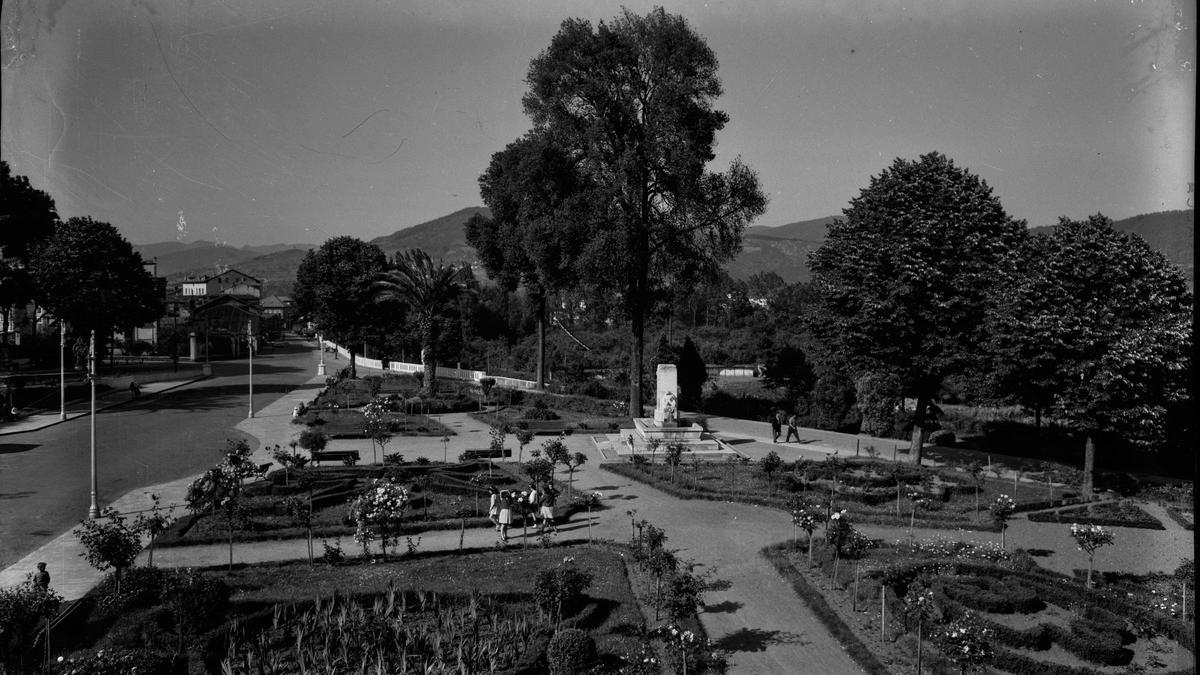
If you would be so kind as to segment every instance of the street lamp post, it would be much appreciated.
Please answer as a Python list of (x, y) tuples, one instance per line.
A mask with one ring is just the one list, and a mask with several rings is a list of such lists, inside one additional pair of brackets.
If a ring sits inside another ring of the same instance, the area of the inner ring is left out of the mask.
[(324, 359), (324, 353), (323, 336), (318, 333), (317, 337), (320, 359), (318, 366), (318, 376), (326, 376), (326, 365)]
[(88, 517), (92, 519), (98, 517), (99, 513), (97, 501), (97, 464), (96, 441), (96, 358), (95, 329), (90, 332), (89, 357), (89, 373), (88, 378), (90, 385), (91, 398), (90, 411), (90, 461), (91, 471), (90, 502)]
[(65, 407), (65, 323), (60, 320), (60, 421), (66, 420)]
[(253, 347), (252, 320), (248, 320), (247, 325), (249, 370), (249, 418), (254, 418), (253, 397)]

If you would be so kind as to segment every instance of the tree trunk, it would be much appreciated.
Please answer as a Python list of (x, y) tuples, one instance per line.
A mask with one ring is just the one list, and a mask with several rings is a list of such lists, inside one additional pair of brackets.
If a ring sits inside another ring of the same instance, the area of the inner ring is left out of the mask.
[(351, 379), (357, 379), (356, 364), (356, 351), (351, 341), (347, 346), (351, 372)]
[(1087, 432), (1085, 439), (1085, 453), (1084, 458), (1083, 481), (1081, 492), (1084, 499), (1089, 499), (1093, 498), (1094, 482), (1095, 458), (1095, 447), (1094, 436), (1092, 432)]
[(537, 322), (536, 326), (537, 334), (537, 346), (536, 385), (539, 390), (545, 389), (545, 375), (546, 371), (545, 358), (545, 347), (546, 339), (545, 330), (547, 318), (547, 302), (544, 294), (540, 294), (537, 301)]
[(420, 355), (423, 371), (423, 389), (430, 394), (436, 392), (436, 362), (432, 345), (427, 343), (422, 345)]
[(631, 416), (637, 418), (643, 415), (642, 404), (643, 402), (641, 380), (643, 369), (644, 319), (641, 309), (635, 309), (631, 314), (630, 369), (629, 375), (630, 379), (630, 391), (629, 408)]
[(807, 551), (808, 561), (810, 568), (812, 565), (813, 543), (813, 532), (809, 530), (808, 534), (807, 547)]

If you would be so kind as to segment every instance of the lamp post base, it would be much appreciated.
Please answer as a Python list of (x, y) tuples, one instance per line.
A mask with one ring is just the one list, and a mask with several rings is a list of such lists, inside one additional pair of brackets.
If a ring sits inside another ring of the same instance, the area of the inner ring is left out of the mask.
[(320, 376), (326, 376), (326, 364), (322, 362), (318, 364), (317, 375)]

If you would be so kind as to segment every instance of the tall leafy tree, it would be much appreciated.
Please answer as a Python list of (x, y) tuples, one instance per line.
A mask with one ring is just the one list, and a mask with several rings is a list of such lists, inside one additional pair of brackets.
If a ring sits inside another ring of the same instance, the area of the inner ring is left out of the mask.
[(607, 24), (569, 18), (529, 67), (524, 106), (537, 131), (548, 135), (569, 154), (586, 183), (587, 198), (573, 203), (570, 210), (604, 226), (591, 228), (581, 253), (579, 267), (584, 279), (599, 292), (618, 297), (630, 328), (630, 408), (636, 416), (641, 412), (643, 359), (646, 318), (661, 290), (670, 286), (683, 287), (699, 276), (710, 274), (739, 251), (743, 227), (765, 210), (766, 199), (752, 170), (736, 159), (725, 173), (708, 172), (717, 133), (729, 120), (712, 102), (722, 93), (715, 54), (686, 21), (659, 8), (642, 17), (627, 10)]
[(379, 247), (348, 236), (340, 236), (328, 240), (317, 249), (306, 252), (297, 270), (293, 293), (298, 310), (309, 317), (328, 338), (344, 343), (350, 354), (352, 378), (357, 376), (353, 358), (359, 353), (360, 346), (376, 332), (377, 309), (373, 304), (375, 279), (387, 266), (386, 254)]
[(395, 254), (393, 267), (378, 275), (374, 285), (376, 302), (396, 300), (406, 303), (416, 323), (421, 342), (421, 360), (424, 372), (423, 387), (430, 392), (436, 392), (436, 353), (441, 335), (441, 321), (443, 314), (456, 306), (455, 301), (468, 289), (469, 269), (434, 261), (421, 248)]
[(903, 395), (916, 400), (911, 449), (912, 460), (919, 463), (932, 400), (947, 376), (964, 369), (978, 356), (989, 292), (1008, 255), (1026, 236), (1025, 224), (1008, 216), (986, 182), (935, 151), (914, 161), (898, 159), (871, 182), (829, 228), (827, 239), (810, 260), (820, 300), (811, 322), (823, 345), (855, 373), (892, 372), (899, 378)]
[(35, 290), (34, 299), (58, 318), (65, 321), (80, 335), (94, 329), (101, 344), (114, 329), (127, 330), (154, 321), (164, 312), (164, 298), (159, 285), (144, 267), (142, 258), (111, 224), (83, 217), (71, 219), (56, 226), (53, 233), (30, 259), (30, 271)]
[(1113, 434), (1144, 448), (1158, 448), (1166, 439), (1172, 423), (1189, 415), (1192, 395), (1188, 385), (1191, 375), (1193, 297), (1183, 274), (1139, 237), (1114, 230), (1109, 219), (1099, 214), (1080, 222), (1063, 218), (1057, 227), (1030, 247), (1023, 273), (1009, 275), (997, 294), (998, 303), (992, 315), (993, 348), (1011, 383), (1025, 379), (1024, 388), (1051, 402), (1056, 418), (1076, 428), (1085, 438), (1084, 493), (1091, 494), (1098, 437)]
[[(0, 161), (0, 327), (7, 327), (14, 307), (26, 304), (33, 298), (34, 288), (29, 269), (30, 257), (34, 250), (52, 234), (58, 218), (54, 201), (48, 194), (32, 187), (27, 177), (13, 174), (7, 162)], [(3, 348), (7, 349), (9, 337), (7, 331), (0, 330), (0, 338), (3, 342)]]
[(586, 192), (582, 187), (583, 177), (576, 172), (573, 160), (544, 134), (531, 133), (494, 154), (488, 167), (479, 180), (482, 198), (491, 211), (491, 218), (476, 213), (465, 225), (467, 241), (475, 248), (489, 276), (510, 292), (522, 285), (535, 308), (537, 335), (537, 387), (544, 388), (546, 375), (545, 352), (548, 295), (554, 291), (574, 286), (577, 275), (575, 263), (586, 235), (588, 222), (582, 215), (587, 209), (571, 207), (585, 198)]
[(794, 407), (800, 400), (811, 395), (816, 378), (815, 371), (806, 354), (801, 348), (793, 345), (783, 345), (769, 354), (762, 383), (771, 389), (782, 389), (790, 407)]

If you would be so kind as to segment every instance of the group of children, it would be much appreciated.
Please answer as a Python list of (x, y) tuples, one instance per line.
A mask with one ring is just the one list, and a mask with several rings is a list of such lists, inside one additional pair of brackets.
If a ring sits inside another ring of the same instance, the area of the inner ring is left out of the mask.
[(509, 538), (508, 531), (513, 522), (514, 511), (526, 518), (532, 515), (534, 521), (539, 527), (539, 534), (544, 533), (547, 529), (556, 534), (554, 508), (559, 494), (552, 484), (547, 483), (530, 483), (528, 491), (500, 491), (494, 486), (490, 487), (490, 499), (488, 517), (500, 534), (502, 542), (507, 543)]

